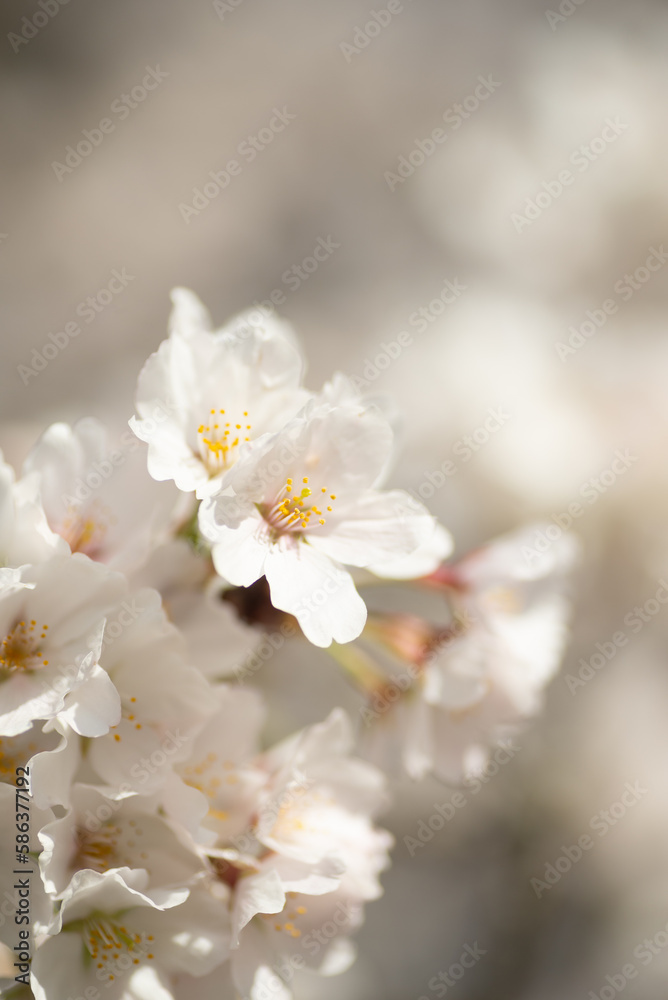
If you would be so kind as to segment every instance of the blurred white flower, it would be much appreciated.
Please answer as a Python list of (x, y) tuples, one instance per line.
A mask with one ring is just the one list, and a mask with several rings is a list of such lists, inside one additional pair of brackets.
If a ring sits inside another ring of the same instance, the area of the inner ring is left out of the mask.
[(30, 767), (30, 792), (33, 803), (42, 810), (54, 805), (66, 805), (69, 800), (70, 787), (75, 773), (81, 761), (80, 738), (63, 720), (56, 717), (46, 722), (33, 722), (30, 728), (14, 736), (0, 739), (0, 780), (10, 783), (15, 782), (16, 767)]
[(25, 460), (23, 474), (29, 480), (35, 478), (50, 528), (64, 539), (71, 549), (126, 572), (142, 563), (152, 548), (164, 537), (172, 523), (179, 494), (173, 487), (158, 485), (147, 475), (143, 450), (132, 433), (126, 429), (115, 444), (103, 424), (92, 418), (84, 418), (71, 427), (63, 423), (50, 425)]
[(12, 736), (29, 729), (33, 720), (59, 717), (81, 735), (99, 736), (118, 722), (120, 707), (118, 694), (105, 671), (99, 666), (105, 617), (128, 588), (124, 578), (80, 554), (54, 557), (38, 565), (22, 567), (19, 586), (5, 580), (0, 581), (0, 679), (3, 697), (0, 712), (0, 734)]
[(67, 553), (67, 546), (50, 528), (39, 497), (39, 484), (36, 477), (30, 476), (17, 483), (13, 468), (3, 461), (0, 451), (0, 567), (18, 567), (25, 564), (41, 562), (55, 554)]
[[(257, 733), (263, 717), (260, 702), (252, 692), (222, 687), (218, 691), (219, 710), (197, 740), (191, 759), (178, 769), (188, 784), (199, 792), (208, 806), (197, 835), (213, 866), (207, 890), (215, 900), (218, 885), (230, 886), (232, 978), (240, 994), (259, 999), (270, 980), (277, 996), (290, 997), (288, 985), (296, 969), (309, 967), (327, 975), (344, 970), (355, 955), (346, 937), (362, 921), (362, 903), (380, 896), (379, 874), (387, 865), (392, 836), (374, 826), (371, 819), (386, 802), (384, 778), (374, 767), (351, 756), (354, 742), (351, 724), (343, 711), (334, 710), (326, 721), (299, 732), (263, 755), (256, 752)], [(222, 967), (211, 978), (223, 995), (229, 972)]]
[(491, 746), (516, 732), (521, 722), (540, 711), (545, 687), (558, 668), (568, 635), (567, 622), (569, 607), (565, 594), (568, 573), (572, 568), (577, 550), (574, 537), (562, 534), (541, 552), (535, 550), (536, 528), (525, 528), (499, 539), (457, 563), (434, 573), (429, 582), (445, 591), (455, 614), (451, 627), (430, 630), (425, 623), (390, 625), (394, 652), (414, 650), (414, 685), (406, 684), (406, 695), (396, 704), (365, 710), (366, 721), (372, 723), (368, 746), (373, 759), (384, 759), (400, 740), (402, 760), (408, 773), (419, 780), (432, 771), (448, 782), (457, 782), (478, 772), (486, 763)]
[(240, 993), (259, 999), (267, 982), (272, 982), (279, 996), (290, 997), (282, 970), (307, 967), (327, 975), (345, 970), (355, 954), (346, 937), (362, 920), (362, 903), (380, 896), (378, 875), (387, 865), (392, 836), (372, 825), (371, 818), (385, 802), (384, 779), (376, 769), (350, 756), (354, 741), (348, 717), (341, 710), (334, 710), (328, 719), (287, 740), (263, 758), (263, 765), (276, 769), (269, 786), (270, 793), (258, 815), (254, 835), (269, 854), (261, 852), (258, 868), (237, 883), (232, 935), (239, 934), (239, 949), (232, 951), (233, 976)]
[(143, 569), (132, 576), (133, 585), (153, 587), (160, 592), (167, 615), (186, 640), (189, 661), (206, 676), (212, 679), (225, 677), (240, 669), (261, 642), (262, 633), (241, 621), (233, 607), (223, 600), (223, 582), (215, 573), (209, 557), (195, 552), (190, 544), (180, 537), (168, 542), (154, 550)]
[(177, 971), (203, 976), (227, 958), (229, 933), (215, 921), (206, 895), (199, 895), (193, 903), (187, 902), (188, 890), (148, 889), (147, 871), (122, 868), (103, 873), (87, 870), (77, 872), (63, 896), (62, 906), (52, 922), (47, 939), (36, 949), (32, 964), (31, 984), (37, 1000), (65, 1000), (72, 996), (97, 995), (103, 985), (110, 1000), (145, 1000), (150, 996), (170, 1000), (166, 976)]
[(199, 671), (187, 663), (185, 643), (177, 629), (168, 622), (158, 593), (150, 588), (130, 593), (110, 612), (99, 662), (113, 683), (120, 699), (120, 717), (106, 733), (90, 743), (87, 749), (87, 760), (98, 776), (114, 787), (122, 787), (149, 794), (162, 787), (174, 764), (189, 755), (191, 742), (213, 709), (209, 685)]
[(143, 869), (148, 873), (150, 888), (188, 885), (202, 868), (203, 863), (195, 849), (187, 844), (158, 812), (157, 803), (146, 797), (135, 795), (112, 796), (92, 786), (78, 783), (72, 787), (69, 808), (63, 817), (43, 826), (38, 834), (42, 847), (39, 864), (43, 882), (48, 892), (56, 899), (63, 895), (76, 871), (90, 870), (102, 873), (116, 868)]
[(226, 848), (248, 827), (257, 808), (259, 790), (266, 784), (266, 774), (255, 762), (259, 749), (259, 735), (266, 713), (258, 692), (219, 684), (211, 690), (210, 701), (214, 711), (190, 746), (187, 758), (175, 765), (175, 775), (180, 781), (170, 780), (164, 801), (168, 814), (191, 829), (198, 843), (207, 848)]

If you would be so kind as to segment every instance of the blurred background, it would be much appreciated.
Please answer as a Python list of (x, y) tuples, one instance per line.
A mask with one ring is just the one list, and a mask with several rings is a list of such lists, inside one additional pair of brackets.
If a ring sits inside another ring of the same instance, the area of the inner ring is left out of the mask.
[[(463, 1000), (559, 1000), (590, 997), (665, 1000), (668, 990), (668, 681), (666, 669), (668, 606), (652, 599), (668, 576), (668, 343), (664, 321), (668, 290), (667, 4), (658, 0), (544, 0), (323, 2), (102, 0), (4, 0), (0, 12), (3, 193), (0, 215), (3, 351), (0, 446), (17, 463), (46, 423), (94, 414), (120, 428), (131, 413), (137, 370), (165, 335), (172, 286), (194, 288), (220, 323), (243, 307), (269, 299), (295, 325), (309, 359), (308, 385), (314, 389), (336, 368), (362, 379), (369, 392), (393, 398), (400, 421), (400, 450), (392, 482), (420, 494), (454, 534), (459, 553), (532, 518), (562, 519), (574, 501), (583, 506), (573, 525), (583, 543), (571, 645), (561, 675), (551, 684), (546, 712), (518, 738), (522, 750), (413, 858), (402, 840), (453, 793), (436, 782), (401, 786), (388, 818), (398, 842), (383, 901), (369, 905), (357, 964), (341, 979), (299, 985), (300, 997), (401, 1000), (439, 996), (432, 981), (476, 942), (487, 954), (446, 992)], [(356, 710), (354, 698), (324, 654), (277, 654), (261, 679), (287, 727), (320, 718), (334, 699)], [(648, 790), (540, 900), (530, 885), (621, 796), (628, 781)], [(629, 641), (574, 691), (565, 682), (621, 629)], [(299, 700), (286, 682), (299, 670)], [(620, 970), (630, 962), (638, 971), (628, 982)], [(457, 472), (438, 476), (449, 459)]]

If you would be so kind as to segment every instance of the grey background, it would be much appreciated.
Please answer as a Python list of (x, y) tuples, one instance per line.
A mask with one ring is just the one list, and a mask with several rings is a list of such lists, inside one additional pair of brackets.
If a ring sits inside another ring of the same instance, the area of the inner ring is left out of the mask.
[[(295, 324), (309, 359), (309, 385), (316, 387), (336, 368), (360, 376), (450, 278), (468, 286), (370, 385), (370, 391), (391, 395), (403, 417), (394, 483), (416, 491), (499, 404), (513, 416), (428, 502), (455, 534), (459, 552), (532, 517), (560, 514), (623, 447), (638, 459), (576, 523), (585, 554), (577, 582), (573, 639), (563, 673), (571, 673), (624, 623), (625, 614), (654, 595), (668, 569), (665, 500), (668, 438), (666, 304), (668, 267), (658, 271), (572, 355), (560, 360), (555, 345), (614, 293), (615, 282), (639, 267), (668, 234), (666, 98), (668, 14), (664, 3), (587, 0), (551, 27), (543, 4), (521, 0), (458, 3), (412, 0), (348, 63), (341, 48), (383, 3), (245, 0), (221, 18), (210, 2), (71, 0), (16, 53), (7, 36), (38, 10), (36, 3), (5, 0), (0, 11), (2, 162), (2, 448), (16, 462), (47, 422), (94, 414), (121, 426), (131, 412), (136, 371), (165, 334), (170, 287), (185, 284), (199, 293), (218, 322), (280, 287), (288, 296), (280, 311)], [(452, 792), (433, 782), (402, 786), (387, 821), (399, 840), (384, 900), (369, 907), (357, 965), (340, 980), (301, 984), (300, 996), (397, 999), (434, 995), (427, 982), (476, 940), (488, 954), (450, 993), (462, 1000), (560, 1000), (597, 994), (629, 960), (640, 968), (624, 997), (664, 1000), (668, 963), (665, 951), (643, 967), (632, 950), (668, 924), (665, 645), (668, 617), (664, 608), (575, 696), (560, 677), (551, 685), (546, 712), (519, 740), (523, 750), (413, 859), (401, 839)], [(335, 698), (357, 712), (357, 703), (325, 656), (297, 648), (276, 656), (261, 678), (285, 727), (321, 717)], [(539, 901), (528, 885), (632, 782), (640, 780), (649, 791), (584, 859)], [(249, 135), (268, 125), (274, 107), (287, 107), (296, 119), (188, 225), (178, 211)], [(169, 75), (81, 164), (59, 182), (52, 165), (156, 64)], [(135, 278), (44, 370), (24, 383), (18, 369), (76, 314), (77, 304), (106, 286), (115, 267)], [(501, 85), (403, 184), (391, 192), (383, 175), (443, 123), (443, 114), (491, 74)], [(599, 136), (608, 117), (627, 127), (575, 180), (520, 233), (511, 219), (566, 167), (575, 150)], [(329, 236), (341, 247), (292, 293), (280, 276)]]

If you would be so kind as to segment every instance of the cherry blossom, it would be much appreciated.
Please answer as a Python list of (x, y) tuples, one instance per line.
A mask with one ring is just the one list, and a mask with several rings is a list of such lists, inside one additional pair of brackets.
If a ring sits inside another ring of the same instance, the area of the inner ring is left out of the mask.
[(246, 450), (246, 444), (267, 432), (278, 430), (301, 406), (307, 396), (300, 386), (303, 363), (291, 329), (271, 313), (253, 309), (239, 315), (218, 331), (206, 329), (204, 308), (198, 308), (192, 295), (180, 291), (176, 296), (170, 336), (147, 361), (138, 378), (136, 402), (137, 415), (129, 423), (137, 436), (148, 443), (148, 471), (155, 480), (173, 479), (180, 490), (197, 493), (200, 498), (219, 489), (224, 475)]
[[(326, 386), (282, 431), (262, 439), (241, 458), (225, 480), (226, 488), (200, 507), (200, 531), (213, 543), (212, 558), (220, 575), (237, 586), (248, 586), (265, 574), (274, 606), (295, 616), (308, 640), (320, 646), (351, 641), (361, 633), (366, 619), (366, 607), (344, 565), (388, 570), (392, 560), (419, 554), (419, 568), (436, 569), (443, 551), (443, 537), (435, 532), (434, 520), (425, 509), (402, 490), (382, 492), (376, 488), (394, 441), (391, 428), (377, 408), (365, 404), (342, 375)], [(432, 543), (431, 559), (424, 550)]]

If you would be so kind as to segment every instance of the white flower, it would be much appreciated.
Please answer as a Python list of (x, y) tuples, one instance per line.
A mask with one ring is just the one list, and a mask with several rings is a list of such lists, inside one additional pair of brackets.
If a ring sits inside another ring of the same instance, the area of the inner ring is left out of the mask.
[(570, 607), (566, 594), (567, 575), (574, 567), (578, 550), (574, 535), (561, 535), (544, 554), (536, 552), (530, 547), (538, 528), (531, 526), (503, 536), (459, 562), (453, 569), (457, 583), (454, 600), (463, 615), (473, 619), (481, 633), (488, 636), (500, 663), (494, 675), (496, 684), (501, 684), (517, 715), (524, 716), (534, 714), (541, 708), (543, 690), (558, 668), (568, 634), (567, 623)]
[[(380, 896), (379, 873), (387, 866), (392, 837), (372, 825), (372, 817), (385, 800), (383, 777), (375, 768), (350, 756), (353, 742), (351, 725), (344, 713), (336, 709), (325, 722), (306, 729), (264, 754), (254, 752), (261, 717), (259, 701), (251, 692), (221, 687), (218, 693), (220, 708), (198, 739), (191, 760), (178, 768), (211, 805), (200, 829), (216, 835), (205, 848), (215, 877), (207, 883), (214, 896), (217, 883), (231, 887), (232, 976), (240, 994), (259, 999), (270, 980), (277, 996), (289, 996), (281, 970), (309, 967), (328, 975), (343, 970), (355, 954), (346, 937), (362, 920), (362, 902)], [(223, 967), (210, 977), (212, 991), (216, 984), (222, 996), (227, 988), (229, 972)]]
[(0, 688), (2, 695), (0, 714), (0, 734), (12, 736), (29, 729), (33, 720), (59, 717), (78, 733), (89, 736), (101, 735), (117, 722), (120, 709), (118, 695), (106, 672), (98, 665), (106, 614), (117, 603), (127, 586), (123, 577), (81, 555), (55, 556), (37, 566), (24, 566), (20, 572), (20, 586), (9, 580), (0, 580)]
[(85, 870), (76, 873), (63, 897), (62, 906), (49, 929), (50, 936), (36, 949), (32, 964), (32, 987), (37, 1000), (63, 1000), (75, 996), (96, 996), (102, 992), (111, 1000), (147, 1000), (151, 997), (169, 1000), (168, 977), (171, 973), (186, 972), (191, 975), (205, 975), (228, 957), (229, 931), (218, 923), (219, 910), (212, 908), (205, 893), (190, 901), (187, 890), (147, 889), (148, 877), (145, 871), (122, 868), (103, 873)]
[(0, 451), (0, 566), (19, 567), (25, 564), (41, 562), (55, 554), (67, 553), (67, 546), (49, 527), (39, 496), (39, 482), (37, 477), (31, 476), (17, 483), (13, 469), (4, 462)]
[(132, 576), (133, 584), (153, 587), (161, 593), (164, 607), (169, 618), (186, 640), (189, 659), (204, 675), (213, 679), (225, 677), (240, 669), (261, 642), (261, 632), (243, 623), (230, 604), (222, 600), (222, 582), (213, 570), (209, 559), (196, 553), (185, 539), (175, 539), (155, 549), (140, 572)]
[(531, 554), (530, 540), (535, 537), (535, 527), (515, 531), (434, 574), (430, 583), (445, 590), (454, 610), (454, 623), (444, 630), (432, 629), (432, 637), (415, 661), (418, 674), (415, 687), (392, 708), (371, 706), (371, 719), (379, 712), (369, 738), (373, 758), (386, 755), (388, 742), (401, 739), (403, 763), (410, 775), (419, 779), (432, 770), (449, 783), (480, 772), (488, 760), (490, 746), (516, 733), (521, 722), (541, 710), (545, 687), (558, 667), (568, 634), (567, 625), (569, 605), (565, 595), (566, 579), (577, 552), (573, 537), (563, 535), (545, 555)]
[(259, 734), (264, 720), (265, 711), (258, 693), (252, 690), (219, 685), (212, 690), (210, 697), (216, 709), (191, 745), (187, 759), (177, 764), (174, 770), (186, 787), (171, 781), (165, 797), (165, 807), (174, 820), (192, 820), (197, 841), (208, 848), (224, 848), (235, 842), (234, 838), (248, 827), (258, 807), (258, 797), (267, 780), (266, 773), (257, 764)]
[(59, 719), (55, 718), (44, 723), (34, 721), (31, 727), (18, 735), (0, 737), (0, 780), (13, 784), (17, 766), (30, 768), (31, 799), (38, 808), (45, 809), (54, 805), (62, 805), (68, 802), (71, 783), (80, 761), (79, 736)]
[(148, 795), (161, 788), (174, 764), (189, 755), (191, 742), (213, 709), (209, 685), (200, 672), (186, 662), (184, 642), (177, 629), (168, 622), (158, 593), (150, 588), (130, 593), (109, 613), (100, 662), (120, 696), (120, 716), (112, 728), (88, 744), (87, 760), (98, 776), (115, 788), (120, 786)]
[[(293, 994), (290, 987), (295, 974), (305, 969), (323, 976), (342, 974), (355, 960), (356, 950), (349, 937), (363, 922), (363, 905), (355, 893), (348, 893), (344, 875), (335, 891), (319, 894), (286, 891), (277, 901), (275, 910), (259, 916), (242, 931), (239, 948), (231, 952), (232, 977), (240, 994), (254, 1000), (263, 1000), (268, 996), (281, 1000), (290, 1000)], [(224, 972), (221, 968), (211, 975), (212, 979)]]
[(56, 898), (63, 895), (76, 871), (87, 869), (102, 873), (114, 868), (144, 869), (148, 872), (150, 888), (186, 885), (203, 869), (203, 863), (194, 849), (186, 845), (165, 820), (157, 812), (156, 804), (144, 796), (130, 795), (111, 796), (92, 786), (76, 783), (71, 790), (70, 807), (64, 816), (42, 827), (38, 835), (43, 849), (38, 861), (45, 888)]
[(129, 422), (136, 435), (149, 444), (148, 465), (150, 475), (157, 480), (173, 479), (180, 489), (202, 497), (218, 489), (225, 473), (244, 451), (246, 443), (267, 432), (277, 430), (300, 408), (306, 397), (299, 385), (303, 364), (290, 327), (266, 311), (254, 310), (240, 315), (215, 333), (205, 328), (206, 314), (191, 294), (180, 291), (175, 298), (175, 314), (170, 322), (171, 335), (147, 361), (139, 376), (136, 401), (137, 416)]
[(350, 721), (342, 709), (335, 709), (325, 721), (310, 727), (276, 747), (261, 758), (261, 766), (272, 773), (267, 798), (258, 810), (255, 826), (255, 836), (264, 847), (278, 855), (304, 863), (315, 864), (334, 858), (346, 874), (349, 890), (355, 889), (360, 899), (374, 899), (382, 893), (376, 876), (387, 864), (387, 851), (393, 842), (389, 835), (372, 827), (370, 820), (386, 803), (385, 782), (381, 773), (374, 767), (351, 756), (354, 742)]
[[(351, 641), (361, 633), (366, 619), (366, 608), (343, 564), (382, 571), (393, 560), (420, 552), (420, 570), (434, 569), (441, 559), (442, 539), (434, 530), (434, 519), (404, 491), (379, 492), (376, 487), (392, 446), (392, 429), (379, 411), (361, 401), (342, 375), (326, 386), (320, 397), (313, 399), (283, 430), (254, 444), (226, 477), (226, 489), (200, 507), (200, 530), (213, 544), (213, 560), (219, 574), (236, 586), (248, 586), (265, 574), (274, 606), (295, 616), (308, 639), (318, 646)], [(433, 557), (424, 559), (424, 546), (434, 541)]]
[(23, 471), (28, 480), (36, 481), (50, 528), (65, 540), (73, 552), (78, 551), (126, 572), (140, 564), (169, 528), (179, 493), (170, 486), (159, 486), (147, 475), (143, 450), (134, 435), (126, 429), (115, 443), (102, 423), (92, 418), (84, 418), (71, 427), (58, 422), (48, 428), (27, 457)]

